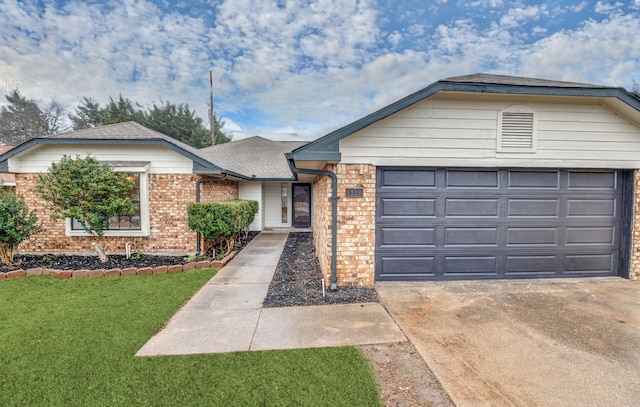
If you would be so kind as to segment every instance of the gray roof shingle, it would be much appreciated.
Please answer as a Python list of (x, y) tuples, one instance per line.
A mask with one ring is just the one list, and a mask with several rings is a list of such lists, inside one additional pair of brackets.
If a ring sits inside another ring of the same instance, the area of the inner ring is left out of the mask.
[(473, 83), (480, 84), (516, 85), (521, 86), (552, 87), (571, 88), (601, 88), (605, 86), (589, 84), (570, 82), (532, 78), (490, 74), (482, 73), (477, 73), (475, 74), (445, 78), (439, 82)]
[(285, 154), (307, 143), (308, 142), (276, 141), (257, 136), (209, 147), (199, 150), (208, 158), (222, 168), (251, 177), (266, 179), (272, 179), (293, 178)]

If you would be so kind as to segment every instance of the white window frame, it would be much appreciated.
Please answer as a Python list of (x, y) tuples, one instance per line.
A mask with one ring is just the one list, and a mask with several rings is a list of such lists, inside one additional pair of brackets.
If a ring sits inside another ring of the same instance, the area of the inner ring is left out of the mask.
[[(150, 221), (148, 177), (148, 173), (149, 163), (141, 167), (134, 167), (130, 166), (122, 167), (117, 166), (113, 168), (114, 172), (140, 173), (140, 218), (141, 226), (140, 230), (104, 230), (104, 237), (145, 237), (150, 235)], [(66, 221), (65, 232), (66, 236), (74, 236), (83, 237), (92, 235), (83, 230), (73, 230), (70, 217)]]

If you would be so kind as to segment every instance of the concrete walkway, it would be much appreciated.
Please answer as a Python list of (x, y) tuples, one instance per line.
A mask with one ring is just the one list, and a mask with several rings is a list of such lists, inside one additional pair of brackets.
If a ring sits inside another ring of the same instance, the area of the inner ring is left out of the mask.
[(193, 354), (322, 347), (407, 341), (407, 339), (380, 304), (376, 303), (274, 308), (261, 308), (288, 235), (286, 232), (263, 232), (256, 237), (229, 263), (204, 286), (174, 315), (163, 329), (153, 337), (138, 351), (137, 356)]

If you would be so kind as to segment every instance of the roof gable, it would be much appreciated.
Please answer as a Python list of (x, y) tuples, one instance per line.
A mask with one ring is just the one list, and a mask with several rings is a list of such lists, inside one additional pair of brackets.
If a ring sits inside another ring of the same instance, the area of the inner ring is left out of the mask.
[(68, 145), (87, 144), (92, 145), (101, 144), (124, 145), (162, 145), (193, 161), (194, 172), (205, 174), (222, 174), (222, 169), (202, 156), (197, 149), (161, 133), (152, 130), (134, 122), (125, 122), (86, 129), (78, 130), (72, 132), (33, 138), (17, 146), (5, 154), (0, 155), (0, 171), (8, 171), (8, 159), (37, 145)]
[(0, 172), (8, 170), (8, 158), (39, 145), (94, 145), (99, 144), (122, 145), (161, 145), (193, 161), (193, 172), (199, 174), (225, 174), (242, 179), (294, 179), (284, 154), (306, 143), (307, 142), (282, 142), (266, 139), (258, 136), (199, 149), (192, 147), (173, 138), (133, 122), (121, 123), (31, 139), (8, 151), (0, 151)]
[(288, 157), (295, 160), (308, 161), (340, 161), (341, 157), (339, 146), (340, 140), (366, 127), (439, 92), (461, 92), (526, 95), (565, 96), (611, 98), (619, 100), (636, 111), (640, 112), (640, 97), (621, 88), (530, 78), (508, 76), (479, 73), (471, 75), (447, 78), (434, 83), (387, 106), (375, 112), (353, 122), (293, 151)]

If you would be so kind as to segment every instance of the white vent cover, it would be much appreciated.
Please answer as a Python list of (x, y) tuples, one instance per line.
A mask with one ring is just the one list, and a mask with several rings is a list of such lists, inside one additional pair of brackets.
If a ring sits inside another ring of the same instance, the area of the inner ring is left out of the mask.
[(517, 107), (513, 106), (500, 112), (498, 118), (497, 152), (535, 152), (537, 147), (536, 136), (536, 120), (535, 113), (529, 109), (522, 107)]

